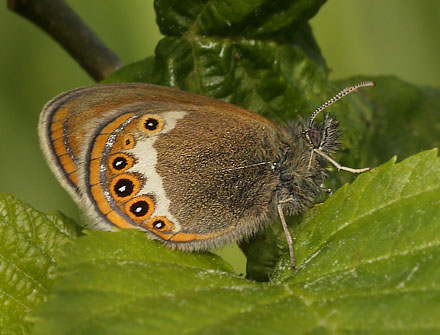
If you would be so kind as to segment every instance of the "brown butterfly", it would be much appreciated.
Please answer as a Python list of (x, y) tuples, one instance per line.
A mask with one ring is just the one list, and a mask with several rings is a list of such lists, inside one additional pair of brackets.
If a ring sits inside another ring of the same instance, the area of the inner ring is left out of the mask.
[(326, 162), (333, 164), (337, 169), (360, 173), (369, 169), (352, 169), (340, 165), (329, 155), (338, 148), (340, 139), (338, 122), (327, 115), (323, 123), (315, 122), (315, 117), (324, 109), (344, 96), (364, 86), (374, 86), (373, 82), (363, 82), (345, 89), (317, 109), (307, 121), (290, 122), (286, 125), (278, 125), (259, 115), (231, 104), (166, 87), (137, 83), (99, 85), (77, 89), (61, 94), (46, 105), (40, 117), (39, 132), (41, 145), (51, 168), (63, 186), (89, 215), (97, 227), (104, 229), (115, 227), (140, 229), (171, 247), (187, 250), (201, 250), (213, 248), (248, 237), (269, 223), (276, 213), (280, 216), (290, 249), (292, 267), (295, 267), (292, 242), (282, 213), (296, 214), (310, 206), (322, 190), (321, 186), (326, 176)]

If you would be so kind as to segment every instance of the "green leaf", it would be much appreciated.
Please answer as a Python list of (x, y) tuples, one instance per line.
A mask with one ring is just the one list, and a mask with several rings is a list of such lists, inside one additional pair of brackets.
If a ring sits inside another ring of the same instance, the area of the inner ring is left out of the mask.
[(227, 1), (213, 0), (200, 0), (188, 2), (184, 2), (177, 0), (155, 0), (155, 7), (159, 28), (164, 35), (196, 35), (243, 36), (247, 38), (282, 36), (286, 33), (290, 34), (299, 26), (314, 16), (325, 0), (317, 0), (307, 1), (303, 0), (291, 1), (285, 0), (281, 1), (261, 0), (250, 1), (246, 0)]
[(60, 213), (46, 214), (39, 212), (10, 195), (0, 194), (0, 329), (2, 335), (11, 334), (15, 335), (22, 334), (29, 334), (31, 327), (31, 323), (25, 320), (26, 315), (45, 299), (46, 292), (53, 280), (54, 258), (59, 246), (64, 244), (71, 239), (79, 235), (79, 227)]
[(232, 334), (434, 334), (440, 332), (440, 170), (440, 162), (435, 149), (409, 158), (398, 164), (391, 161), (372, 171), (359, 176), (354, 183), (339, 190), (322, 205), (315, 207), (302, 223), (295, 244), (298, 268), (293, 276), (289, 269), (287, 255), (280, 261), (270, 284), (262, 284), (236, 276), (217, 258), (209, 254), (189, 254), (169, 250), (157, 242), (147, 240), (144, 234), (134, 231), (123, 231), (115, 233), (95, 232), (76, 240), (67, 246), (59, 264), (60, 275), (55, 284), (48, 301), (39, 307), (35, 334)]
[[(378, 168), (359, 176), (352, 185), (346, 185), (340, 189), (323, 204), (310, 211), (298, 229), (296, 244), (299, 250), (296, 255), (300, 263), (307, 264), (307, 271), (299, 271), (295, 279), (306, 276), (308, 281), (312, 278), (306, 274), (313, 269), (319, 269), (320, 273), (328, 271), (335, 273), (342, 268), (376, 262), (393, 261), (400, 256), (409, 257), (411, 253), (424, 252), (432, 247), (434, 252), (440, 239), (440, 196), (440, 162), (437, 156), (437, 148), (411, 157), (397, 164), (394, 159)], [(327, 262), (326, 257), (339, 260), (337, 263)], [(286, 270), (284, 276), (291, 275)]]
[[(233, 274), (231, 268), (217, 256), (209, 253), (185, 253), (174, 251), (164, 246), (159, 242), (148, 240), (145, 233), (129, 230), (115, 233), (103, 232), (89, 232), (87, 237), (78, 239), (67, 247), (60, 262), (59, 271), (66, 274), (52, 292), (53, 299), (40, 310), (39, 315), (50, 317), (37, 324), (37, 334), (60, 334), (65, 333), (82, 334), (113, 331), (117, 334), (132, 333), (146, 327), (153, 333), (161, 329), (165, 332), (166, 328), (175, 329), (175, 324), (163, 323), (158, 319), (149, 323), (149, 315), (160, 315), (170, 317), (176, 321), (188, 319), (188, 312), (180, 316), (180, 311), (184, 308), (185, 302), (179, 300), (198, 291), (200, 300), (206, 292), (232, 284), (236, 285), (237, 292), (242, 285), (252, 287), (252, 284)], [(205, 309), (204, 304), (190, 307)]]

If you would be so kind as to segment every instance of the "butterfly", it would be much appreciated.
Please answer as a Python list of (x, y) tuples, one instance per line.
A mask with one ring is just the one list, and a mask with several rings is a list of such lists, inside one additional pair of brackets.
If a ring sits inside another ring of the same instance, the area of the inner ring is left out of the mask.
[(338, 100), (361, 87), (374, 86), (374, 82), (363, 82), (345, 89), (315, 110), (307, 120), (292, 121), (285, 125), (277, 124), (257, 114), (231, 104), (175, 89), (143, 83), (127, 83), (98, 85), (76, 89), (61, 94), (46, 104), (40, 116), (39, 131), (41, 146), (50, 167), (60, 182), (100, 229), (133, 228), (147, 232), (149, 236), (173, 248), (190, 251), (210, 249), (249, 237), (269, 223), (274, 216), (279, 215), (287, 238), (292, 266), (295, 267), (292, 239), (287, 229), (284, 214), (297, 214), (310, 207), (321, 192), (328, 161), (339, 170), (361, 173), (369, 169), (354, 169), (342, 166), (330, 156), (340, 146), (340, 129), (335, 118), (327, 115), (322, 123), (314, 121), (318, 114)]

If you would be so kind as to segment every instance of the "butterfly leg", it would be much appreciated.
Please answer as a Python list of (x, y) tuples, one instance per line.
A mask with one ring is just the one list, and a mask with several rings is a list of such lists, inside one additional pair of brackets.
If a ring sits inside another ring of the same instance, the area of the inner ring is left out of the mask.
[(314, 154), (314, 150), (313, 152), (312, 150), (310, 156), (307, 170), (310, 170), (312, 163)]
[(295, 270), (295, 259), (293, 245), (293, 241), (289, 231), (288, 230), (287, 224), (282, 210), (282, 204), (288, 202), (292, 200), (291, 198), (283, 200), (282, 200), (278, 203), (277, 208), (278, 212), (281, 222), (286, 238), (288, 246), (292, 270)]

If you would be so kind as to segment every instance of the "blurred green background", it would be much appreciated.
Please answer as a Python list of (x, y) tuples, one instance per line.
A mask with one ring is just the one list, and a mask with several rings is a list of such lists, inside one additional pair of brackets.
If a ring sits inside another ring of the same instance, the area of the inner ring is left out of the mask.
[[(78, 209), (50, 172), (39, 149), (36, 129), (40, 110), (46, 102), (59, 93), (77, 87), (94, 83), (65, 51), (35, 26), (8, 10), (5, 2), (0, 14), (0, 38), (1, 42), (0, 61), (0, 192), (10, 192), (42, 211), (59, 210), (76, 219), (80, 216)], [(370, 0), (366, 1), (330, 0), (321, 9), (318, 14), (311, 22), (317, 40), (332, 72), (331, 79), (337, 79), (357, 75), (394, 75), (412, 83), (440, 87), (440, 0)], [(153, 55), (155, 45), (161, 37), (155, 22), (152, 0), (132, 0), (125, 2), (114, 0), (77, 0), (68, 2), (112, 50), (116, 52), (125, 64)]]

